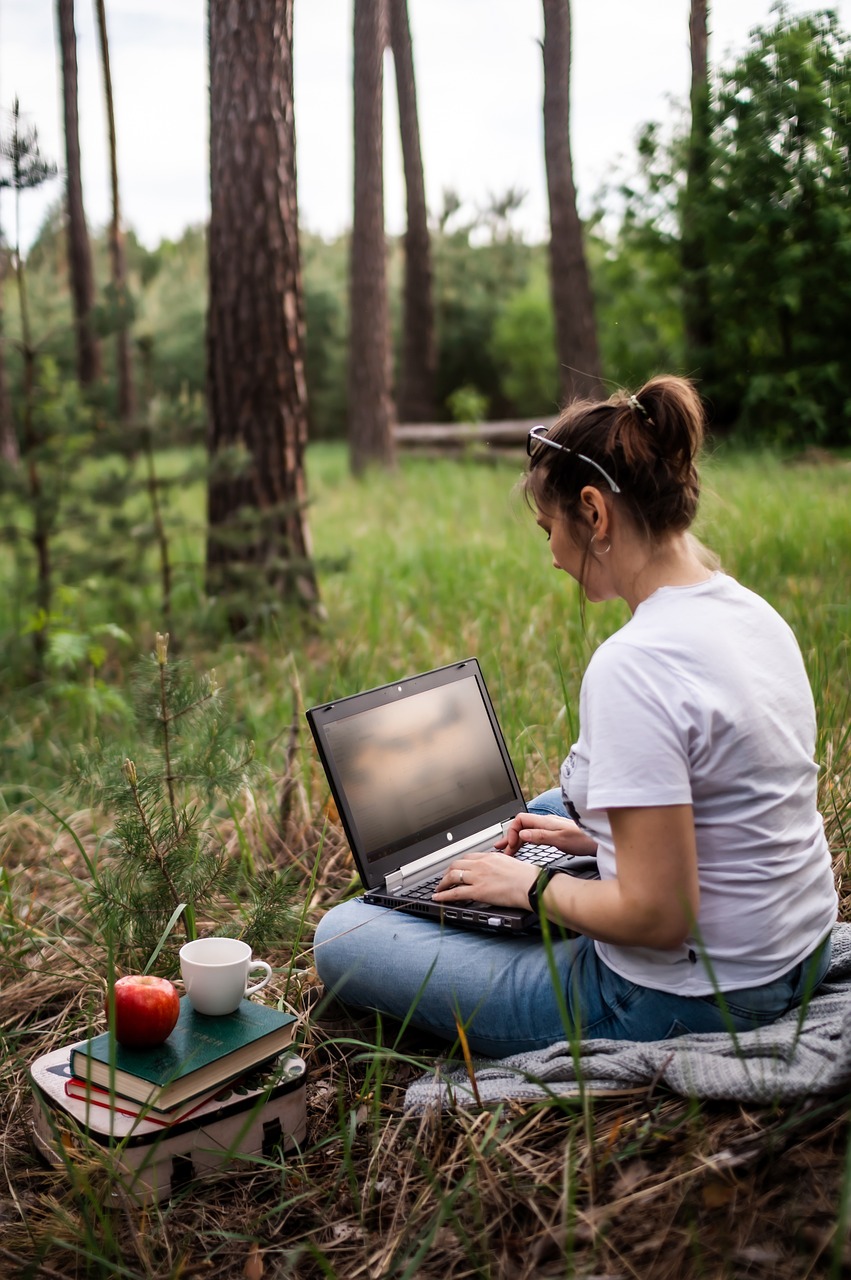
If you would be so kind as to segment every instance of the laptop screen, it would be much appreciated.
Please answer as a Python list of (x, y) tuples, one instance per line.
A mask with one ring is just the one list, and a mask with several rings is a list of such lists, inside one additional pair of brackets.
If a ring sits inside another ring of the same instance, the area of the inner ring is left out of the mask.
[(517, 805), (518, 789), (495, 736), (493, 725), (475, 676), (471, 675), (359, 711), (324, 725), (324, 742), (348, 811), (349, 822), (356, 830), (360, 855), (370, 863), (442, 832), (452, 840), (451, 830), (499, 807)]

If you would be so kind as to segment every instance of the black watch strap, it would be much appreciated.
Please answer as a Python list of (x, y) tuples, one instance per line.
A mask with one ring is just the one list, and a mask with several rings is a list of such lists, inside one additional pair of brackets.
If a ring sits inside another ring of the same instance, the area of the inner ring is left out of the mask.
[(540, 917), (541, 909), (540, 896), (553, 877), (564, 869), (560, 867), (547, 866), (542, 869), (528, 891), (528, 899), (531, 910)]

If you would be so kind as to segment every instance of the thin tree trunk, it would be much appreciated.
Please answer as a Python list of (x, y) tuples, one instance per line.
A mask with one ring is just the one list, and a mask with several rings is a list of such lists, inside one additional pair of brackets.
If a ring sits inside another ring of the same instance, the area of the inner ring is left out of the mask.
[(33, 631), (33, 643), (38, 672), (42, 670), (46, 651), (47, 635), (47, 620), (50, 614), (52, 591), (52, 569), (50, 540), (42, 497), (43, 490), (38, 455), (38, 438), (35, 419), (36, 369), (36, 351), (33, 341), (30, 319), (26, 274), (20, 248), (20, 201), (21, 187), (15, 188), (15, 272), (21, 323), (21, 344), (23, 360), (22, 450), (26, 465), (28, 492), (32, 514), (32, 527), (31, 538), (37, 566), (36, 597), (40, 623)]
[(371, 463), (393, 466), (395, 455), (394, 434), (395, 412), (391, 394), (391, 366), (384, 223), (382, 146), (383, 142), (382, 70), (384, 21), (382, 0), (354, 0), (354, 205), (350, 273), (350, 334), (348, 384), (348, 409), (350, 460), (355, 475)]
[(403, 335), (400, 387), (397, 398), (399, 418), (406, 422), (431, 422), (435, 420), (435, 397), (436, 355), (430, 238), (428, 224), (418, 118), (413, 55), (407, 0), (388, 0), (390, 40), (394, 58), (407, 203), (407, 224), (405, 238), (405, 257)]
[(128, 422), (135, 412), (136, 404), (127, 313), (129, 309), (125, 248), (120, 213), (114, 104), (104, 0), (95, 0), (103, 68), (108, 129), (112, 202), (112, 217), (109, 230), (109, 245), (112, 281), (119, 321), (116, 338), (116, 357), (118, 392), (118, 413), (121, 421)]
[(88, 386), (100, 376), (100, 350), (91, 323), (91, 312), (94, 300), (94, 281), (91, 250), (83, 205), (78, 117), (77, 58), (73, 0), (57, 0), (57, 19), (62, 65), (64, 118), (67, 174), (66, 183), (68, 225), (67, 242), (69, 268), (74, 311), (78, 377), (81, 385)]
[(710, 295), (708, 254), (704, 230), (705, 208), (710, 186), (710, 99), (708, 65), (708, 0), (692, 0), (690, 12), (691, 81), (691, 128), (688, 153), (685, 197), (682, 216), (681, 255), (683, 270), (684, 320), (689, 367), (702, 375), (704, 381), (710, 380), (714, 343), (714, 324)]
[(20, 462), (20, 453), (12, 414), (11, 401), (9, 396), (6, 366), (6, 348), (4, 323), (5, 281), (8, 267), (9, 257), (7, 250), (0, 244), (0, 456), (7, 465), (17, 469)]
[(143, 399), (145, 407), (141, 437), (141, 448), (144, 456), (145, 480), (159, 560), (163, 627), (171, 638), (172, 653), (178, 648), (172, 608), (173, 573), (171, 548), (160, 495), (162, 485), (156, 469), (155, 441), (152, 420), (152, 405), (154, 397), (153, 361), (154, 342), (153, 337), (147, 335), (138, 345), (142, 374)]
[(577, 209), (570, 141), (570, 93), (571, 21), (569, 0), (543, 0), (544, 24), (543, 60), (544, 72), (544, 125), (545, 155), (551, 229), (550, 252), (551, 283), (562, 394), (565, 400), (581, 397), (598, 398), (602, 393), (601, 376), (593, 298), (583, 241), (583, 231)]
[[(209, 0), (210, 79), (211, 211), (209, 234), (209, 301), (207, 330), (210, 474), (207, 573), (210, 591), (227, 595), (233, 630), (245, 625), (258, 601), (260, 580), (274, 596), (317, 610), (319, 606), (306, 513), (307, 493), (304, 459), (307, 436), (307, 399), (304, 368), (303, 300), (298, 231), (292, 49), (294, 0), (240, 0), (239, 13), (231, 0)], [(223, 451), (236, 446), (246, 449), (250, 462), (238, 475), (224, 474), (216, 465)]]

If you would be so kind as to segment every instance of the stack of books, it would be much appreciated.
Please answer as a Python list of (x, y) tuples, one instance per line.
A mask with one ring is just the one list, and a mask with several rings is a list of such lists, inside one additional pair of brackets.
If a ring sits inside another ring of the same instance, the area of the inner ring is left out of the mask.
[(165, 1043), (153, 1049), (124, 1049), (109, 1032), (41, 1056), (29, 1068), (33, 1095), (33, 1137), (40, 1152), (55, 1166), (100, 1150), (107, 1152), (125, 1190), (141, 1203), (165, 1199), (188, 1182), (241, 1156), (271, 1156), (297, 1148), (306, 1134), (306, 1063), (290, 1049), (297, 1025), (297, 1018), (245, 999), (234, 1013), (218, 1017), (198, 1015), (184, 996), (176, 1026)]

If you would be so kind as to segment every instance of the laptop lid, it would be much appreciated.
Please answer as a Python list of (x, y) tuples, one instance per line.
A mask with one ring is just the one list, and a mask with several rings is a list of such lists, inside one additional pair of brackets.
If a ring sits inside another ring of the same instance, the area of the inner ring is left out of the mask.
[(362, 882), (369, 891), (381, 887), (393, 872), (433, 853), (445, 854), (478, 834), (497, 827), (526, 806), (477, 658), (470, 659), (308, 709), (306, 715)]

